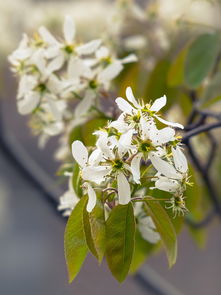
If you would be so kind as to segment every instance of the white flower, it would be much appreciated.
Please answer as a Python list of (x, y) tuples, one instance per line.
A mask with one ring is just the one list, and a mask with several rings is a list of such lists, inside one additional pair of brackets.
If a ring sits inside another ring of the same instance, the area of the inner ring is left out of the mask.
[(140, 119), (141, 131), (141, 136), (144, 141), (146, 140), (150, 140), (152, 145), (155, 146), (159, 146), (174, 140), (175, 138), (175, 132), (173, 128), (168, 127), (158, 130), (153, 120), (146, 121), (144, 117), (142, 115)]
[(169, 163), (165, 160), (163, 160), (154, 153), (150, 153), (150, 159), (154, 167), (158, 172), (153, 179), (154, 182), (155, 180), (155, 186), (154, 188), (172, 193), (173, 193), (177, 196), (181, 196), (182, 195), (184, 190), (185, 190), (185, 184), (187, 180), (187, 176), (188, 168), (187, 161), (185, 156), (181, 150), (179, 146), (178, 145), (175, 149), (173, 146), (172, 150), (174, 166), (170, 163)]
[(144, 115), (155, 118), (166, 125), (183, 129), (182, 125), (178, 123), (169, 122), (163, 119), (158, 115), (157, 116), (158, 111), (166, 105), (166, 96), (164, 95), (163, 97), (156, 99), (152, 105), (145, 105), (138, 103), (134, 96), (131, 88), (127, 86), (126, 92), (126, 96), (129, 102), (128, 102), (124, 99), (121, 97), (116, 98), (116, 102), (120, 110), (124, 112), (126, 114), (128, 114), (132, 116), (143, 113)]
[(82, 178), (86, 181), (90, 181), (99, 184), (104, 181), (106, 175), (111, 171), (110, 167), (104, 166), (98, 166), (99, 161), (101, 160), (101, 154), (99, 150), (95, 150), (89, 157), (87, 149), (83, 144), (82, 142), (77, 140), (72, 143), (72, 154), (74, 158), (79, 165), (82, 169)]

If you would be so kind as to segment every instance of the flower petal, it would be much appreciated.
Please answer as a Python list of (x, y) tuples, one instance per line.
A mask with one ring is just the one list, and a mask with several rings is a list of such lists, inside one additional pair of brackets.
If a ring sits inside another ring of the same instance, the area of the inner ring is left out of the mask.
[(43, 40), (45, 42), (49, 44), (50, 45), (56, 45), (60, 44), (58, 42), (50, 32), (43, 26), (41, 26), (38, 31), (39, 33), (39, 34)]
[(172, 193), (176, 192), (179, 188), (180, 186), (179, 182), (178, 182), (175, 180), (170, 179), (166, 177), (159, 177), (155, 183), (155, 188), (157, 188), (157, 189)]
[(155, 146), (167, 143), (168, 142), (174, 140), (175, 132), (175, 130), (169, 127), (165, 127), (165, 128), (159, 130), (156, 128), (155, 130), (151, 129), (150, 134), (151, 139), (153, 143)]
[(87, 90), (85, 94), (85, 96), (78, 104), (75, 109), (74, 113), (75, 117), (79, 117), (87, 113), (89, 109), (90, 109), (94, 102), (95, 96), (95, 92), (91, 91), (92, 90)]
[(134, 54), (130, 54), (124, 58), (121, 59), (121, 63), (124, 64), (135, 62), (139, 61), (138, 60), (137, 56)]
[(118, 143), (119, 144), (118, 147), (118, 152), (120, 157), (123, 157), (127, 152), (128, 151), (130, 150), (131, 146), (132, 138), (134, 131), (135, 130), (131, 129), (121, 135), (119, 140)]
[(165, 120), (160, 117), (156, 115), (155, 114), (155, 118), (156, 118), (161, 122), (166, 125), (173, 127), (180, 128), (180, 129), (184, 129), (184, 126), (178, 123), (168, 122), (170, 121)]
[(137, 108), (140, 109), (138, 108), (142, 108), (141, 107), (136, 100), (133, 94), (131, 87), (127, 87), (126, 90), (126, 96), (129, 101)]
[(63, 27), (63, 31), (65, 40), (68, 44), (71, 44), (73, 41), (75, 36), (76, 28), (75, 30), (75, 25), (71, 16), (67, 15), (66, 14), (64, 23)]
[(142, 153), (137, 154), (132, 160), (131, 163), (131, 170), (133, 177), (134, 181), (139, 184), (140, 182), (140, 162), (142, 157)]
[(49, 135), (52, 136), (58, 135), (63, 129), (64, 125), (63, 122), (61, 122), (57, 121), (59, 122), (54, 122), (49, 124), (44, 128), (44, 132)]
[(81, 59), (77, 57), (72, 57), (69, 62), (68, 64), (68, 68), (67, 70), (69, 79), (78, 79), (82, 76), (90, 78), (92, 75), (92, 73), (89, 67), (86, 66), (82, 59)]
[(115, 101), (118, 106), (118, 108), (122, 111), (126, 113), (131, 114), (134, 112), (132, 111), (136, 112), (136, 109), (135, 109), (124, 99), (120, 97), (118, 97)]
[(88, 202), (86, 208), (87, 212), (89, 212), (90, 213), (94, 208), (96, 204), (96, 194), (94, 190), (89, 183), (87, 183), (88, 197)]
[(178, 146), (176, 148), (172, 148), (172, 151), (174, 162), (176, 169), (182, 173), (186, 173), (188, 169), (187, 159), (186, 158), (184, 154)]
[(77, 163), (82, 167), (85, 167), (88, 160), (88, 151), (87, 149), (81, 141), (77, 140), (72, 143), (72, 154)]
[(93, 40), (89, 42), (84, 44), (84, 45), (79, 46), (76, 48), (76, 52), (81, 55), (88, 55), (94, 53), (98, 48), (101, 44), (102, 41), (99, 39), (95, 40)]
[(165, 94), (164, 96), (155, 100), (150, 109), (152, 111), (157, 112), (166, 105), (166, 99), (167, 101)]
[(103, 70), (98, 74), (98, 81), (102, 82), (100, 83), (105, 83), (109, 82), (113, 79), (122, 71), (123, 67), (121, 63), (116, 61), (109, 65)]
[(40, 101), (40, 95), (37, 93), (33, 92), (29, 92), (24, 98), (24, 99), (18, 101), (17, 104), (18, 108), (18, 112), (23, 115), (26, 115), (31, 113), (38, 105)]
[(83, 167), (82, 173), (82, 177), (85, 181), (86, 180), (99, 184), (105, 180), (105, 176), (109, 174), (111, 171), (111, 167), (107, 166), (88, 166), (84, 168)]
[(172, 178), (178, 179), (182, 178), (182, 177), (171, 164), (170, 165), (167, 161), (163, 160), (155, 155), (153, 154), (155, 153), (150, 153), (149, 156), (152, 163), (155, 169), (162, 174), (167, 177)]
[[(138, 228), (143, 238), (144, 239), (149, 242), (154, 244), (158, 242), (160, 240), (160, 236), (159, 233), (154, 230), (155, 228), (155, 227), (151, 218), (152, 217), (147, 216), (147, 217), (141, 219), (138, 223)], [(153, 223), (153, 227), (152, 225)]]
[(131, 192), (129, 183), (127, 179), (123, 173), (121, 172), (120, 172), (117, 177), (118, 192), (119, 204), (120, 204), (124, 205), (129, 203), (131, 198)]

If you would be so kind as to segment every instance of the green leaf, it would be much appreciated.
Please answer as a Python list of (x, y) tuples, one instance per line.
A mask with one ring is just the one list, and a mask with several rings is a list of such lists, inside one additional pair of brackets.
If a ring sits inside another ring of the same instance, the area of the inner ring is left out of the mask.
[(204, 93), (202, 97), (202, 101), (204, 104), (214, 100), (214, 98), (220, 97), (221, 95), (221, 72), (217, 72), (216, 74), (211, 80), (209, 84), (205, 90)]
[(146, 207), (147, 213), (151, 216), (156, 227), (156, 229), (159, 233), (161, 237), (163, 244), (165, 248), (168, 260), (169, 266), (170, 267), (175, 264), (177, 256), (177, 242), (176, 233), (173, 225), (168, 215), (163, 207), (156, 201), (150, 200), (151, 201), (147, 200), (144, 202), (146, 203)]
[(119, 205), (114, 208), (111, 212), (106, 224), (106, 256), (109, 267), (114, 277), (120, 282), (124, 280), (128, 274), (132, 259), (134, 250), (135, 234), (135, 222), (132, 204), (130, 203), (126, 205)]
[(103, 118), (96, 118), (89, 121), (83, 125), (81, 126), (82, 130), (82, 135), (83, 143), (87, 146), (94, 146), (96, 141), (96, 137), (97, 136), (93, 135), (93, 132), (105, 126), (107, 122), (107, 119)]
[(90, 213), (87, 212), (85, 208), (84, 213), (84, 227), (86, 239), (88, 247), (94, 256), (101, 262), (103, 258), (105, 250), (105, 242), (106, 234), (105, 221), (104, 210), (104, 206), (100, 199), (98, 197), (96, 205), (92, 212)]
[(130, 274), (132, 274), (136, 272), (139, 268), (145, 261), (153, 252), (155, 250), (158, 248), (158, 244), (152, 244), (142, 238), (142, 237), (139, 230), (136, 230), (135, 239), (135, 248), (133, 257), (132, 262), (130, 268)]
[(191, 88), (197, 88), (211, 71), (216, 61), (217, 56), (220, 49), (220, 39), (219, 34), (214, 33), (214, 34), (205, 33), (205, 34), (199, 36), (194, 40), (189, 49), (186, 58), (184, 70), (184, 75), (186, 84)]
[[(174, 212), (171, 210), (173, 209), (167, 209), (166, 212), (168, 215), (171, 221), (176, 232), (176, 234), (179, 234), (181, 231), (183, 227), (184, 223), (184, 217), (182, 216), (177, 216), (176, 218), (172, 218), (174, 217)], [(167, 200), (171, 198), (171, 194), (168, 192), (156, 190), (153, 190), (149, 189), (148, 194), (150, 196), (155, 197), (153, 198), (163, 199)], [(165, 201), (159, 201), (159, 203), (164, 209), (165, 205)]]
[(134, 94), (137, 94), (138, 79), (140, 70), (141, 67), (139, 63), (132, 63), (128, 68), (126, 72), (125, 70), (123, 74), (122, 72), (122, 76), (120, 80), (118, 81), (120, 82), (119, 85), (118, 90), (119, 88), (118, 96), (123, 97), (125, 97), (126, 88), (129, 86), (133, 89)]
[(68, 220), (65, 231), (64, 240), (64, 245), (65, 257), (69, 275), (69, 283), (71, 283), (79, 272), (86, 257), (88, 250), (85, 238), (83, 223), (83, 211), (86, 205), (87, 201), (87, 196), (83, 196), (80, 200), (72, 212)]
[(73, 142), (73, 141), (78, 140), (82, 140), (81, 127), (81, 125), (77, 125), (79, 126), (74, 127), (71, 131), (69, 135), (68, 141), (70, 148), (71, 146)]
[(75, 192), (79, 197), (82, 196), (81, 179), (80, 174), (80, 170), (79, 165), (75, 162), (74, 164), (72, 178), (72, 185)]
[(176, 88), (173, 88), (168, 85), (168, 72), (170, 68), (170, 61), (166, 59), (161, 59), (156, 65), (152, 72), (151, 72), (147, 82), (145, 91), (144, 96), (144, 101), (148, 103), (149, 103), (149, 101), (164, 96), (162, 95), (167, 95), (167, 106), (165, 106), (164, 110), (167, 110), (176, 100), (176, 98), (179, 93)]
[(168, 74), (167, 81), (168, 81), (168, 85), (172, 87), (175, 86), (181, 85), (184, 79), (184, 64), (187, 53), (187, 51), (188, 47), (186, 45), (179, 53), (175, 59), (170, 67)]

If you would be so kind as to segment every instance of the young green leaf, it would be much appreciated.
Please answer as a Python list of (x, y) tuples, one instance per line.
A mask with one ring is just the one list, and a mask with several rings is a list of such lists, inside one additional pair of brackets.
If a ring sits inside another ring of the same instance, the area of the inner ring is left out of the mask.
[(217, 56), (220, 49), (220, 38), (219, 34), (211, 34), (207, 33), (202, 35), (201, 35), (194, 40), (189, 49), (186, 58), (184, 72), (184, 76), (186, 84), (191, 88), (197, 88), (211, 71), (216, 61)]
[(88, 247), (94, 256), (101, 262), (105, 251), (105, 242), (106, 232), (105, 225), (104, 208), (103, 203), (99, 199), (98, 197), (97, 202), (97, 203), (95, 207), (91, 213), (88, 213), (85, 208), (84, 213), (84, 227), (86, 239)]
[(87, 196), (83, 196), (72, 212), (68, 220), (65, 231), (64, 240), (64, 246), (66, 262), (68, 268), (69, 278), (69, 283), (71, 283), (74, 279), (80, 270), (83, 263), (86, 257), (88, 250), (85, 238), (85, 235), (83, 225), (83, 211), (87, 203)]
[(175, 59), (170, 67), (167, 78), (168, 85), (172, 87), (176, 86), (181, 85), (184, 79), (184, 63), (186, 56), (188, 47), (186, 45), (179, 53)]
[(106, 256), (109, 267), (114, 277), (121, 283), (126, 277), (129, 271), (133, 255), (134, 250), (135, 234), (135, 222), (132, 204), (130, 203), (126, 205), (119, 205), (114, 208), (111, 212), (106, 224)]
[(167, 256), (169, 265), (170, 267), (174, 264), (175, 264), (177, 256), (177, 242), (176, 233), (173, 225), (171, 221), (163, 207), (156, 201), (150, 200), (146, 200), (145, 203), (146, 203), (146, 207), (147, 213), (151, 216), (156, 227), (156, 229), (159, 233), (166, 251)]

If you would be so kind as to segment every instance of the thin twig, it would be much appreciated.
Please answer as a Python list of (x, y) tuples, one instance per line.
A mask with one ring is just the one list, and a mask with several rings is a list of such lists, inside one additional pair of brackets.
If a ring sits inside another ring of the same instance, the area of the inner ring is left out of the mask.
[(188, 132), (184, 135), (182, 139), (182, 143), (184, 143), (188, 142), (188, 140), (192, 137), (201, 133), (209, 131), (213, 129), (221, 127), (221, 121), (219, 122), (208, 124), (201, 126), (198, 127)]

